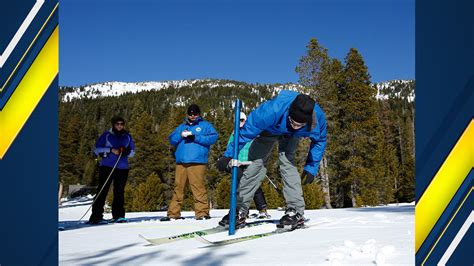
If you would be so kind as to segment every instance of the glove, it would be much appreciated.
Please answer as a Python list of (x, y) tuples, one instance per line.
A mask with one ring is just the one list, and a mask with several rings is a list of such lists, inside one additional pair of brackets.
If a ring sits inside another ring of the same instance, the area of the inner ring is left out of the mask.
[(306, 185), (312, 183), (314, 180), (314, 175), (313, 175), (310, 173), (306, 171), (303, 171), (302, 175), (301, 176), (302, 181), (302, 185)]
[(219, 171), (224, 172), (229, 170), (228, 166), (230, 161), (231, 161), (231, 158), (227, 157), (221, 157), (217, 162), (216, 164)]
[(194, 134), (190, 131), (184, 130), (181, 134), (182, 137), (185, 138), (186, 138), (193, 135)]

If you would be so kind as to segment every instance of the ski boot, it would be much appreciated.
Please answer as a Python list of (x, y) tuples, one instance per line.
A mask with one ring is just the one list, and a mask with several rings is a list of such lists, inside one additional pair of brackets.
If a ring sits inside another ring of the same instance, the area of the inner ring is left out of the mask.
[(277, 224), (277, 228), (281, 228), (291, 230), (304, 227), (304, 217), (293, 208), (291, 207), (285, 211), (285, 215), (281, 218), (278, 225)]
[[(238, 229), (244, 227), (246, 223), (245, 223), (248, 213), (249, 212), (244, 212), (246, 213), (240, 213), (236, 215), (235, 221), (235, 225), (236, 229)], [(227, 214), (219, 221), (219, 225), (220, 225), (226, 228), (229, 228), (230, 219), (228, 218), (230, 217), (229, 214)]]

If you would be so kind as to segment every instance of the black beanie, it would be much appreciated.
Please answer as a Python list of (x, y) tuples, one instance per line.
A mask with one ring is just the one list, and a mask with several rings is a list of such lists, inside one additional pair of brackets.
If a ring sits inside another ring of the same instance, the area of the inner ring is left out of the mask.
[(200, 114), (200, 110), (198, 106), (199, 105), (193, 104), (192, 104), (188, 107), (187, 112), (188, 115), (193, 114)]
[(118, 116), (114, 116), (111, 120), (111, 122), (112, 126), (116, 124), (116, 123), (120, 121), (124, 123), (125, 125), (125, 121), (122, 117)]
[(296, 122), (301, 123), (308, 123), (308, 124), (312, 123), (312, 116), (315, 103), (315, 101), (307, 95), (303, 94), (299, 94), (295, 99), (290, 106), (289, 112), (289, 116)]

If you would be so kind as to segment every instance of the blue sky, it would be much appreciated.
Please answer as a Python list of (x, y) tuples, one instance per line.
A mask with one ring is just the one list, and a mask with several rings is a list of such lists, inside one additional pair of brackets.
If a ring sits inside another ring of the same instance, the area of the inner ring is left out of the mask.
[(294, 70), (300, 57), (304, 55), (309, 40), (314, 37), (329, 50), (330, 56), (343, 60), (351, 47), (357, 48), (363, 56), (374, 82), (395, 79), (415, 79), (415, 7), (414, 0), (251, 0), (231, 1), (227, 0), (199, 1), (184, 0), (164, 1), (142, 0), (62, 0), (60, 6), (60, 85), (79, 85), (107, 81), (155, 81), (200, 78), (215, 78), (230, 79), (255, 83), (298, 82), (298, 76)]

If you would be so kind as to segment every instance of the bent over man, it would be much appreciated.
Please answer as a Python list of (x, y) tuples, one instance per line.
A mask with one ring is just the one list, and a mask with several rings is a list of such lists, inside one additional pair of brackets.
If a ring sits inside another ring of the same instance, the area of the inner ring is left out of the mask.
[[(285, 214), (280, 220), (278, 227), (291, 228), (297, 228), (304, 225), (304, 213), (305, 205), (303, 195), (302, 184), (312, 183), (316, 174), (326, 146), (326, 120), (323, 110), (307, 95), (292, 91), (282, 91), (276, 97), (263, 103), (251, 112), (240, 132), (239, 141), (239, 150), (243, 148), (246, 143), (253, 140), (249, 150), (248, 159), (252, 162), (244, 172), (239, 184), (237, 199), (236, 227), (240, 227), (245, 224), (251, 200), (266, 175), (266, 164), (273, 148), (274, 143), (278, 143), (279, 172), (283, 180), (283, 193), (287, 207)], [(299, 139), (303, 137), (309, 137), (311, 141), (310, 147), (303, 173), (299, 175), (295, 162), (295, 155)], [(234, 146), (232, 141), (227, 147), (222, 160), (230, 162)], [(229, 215), (225, 215), (219, 223), (228, 227)]]

